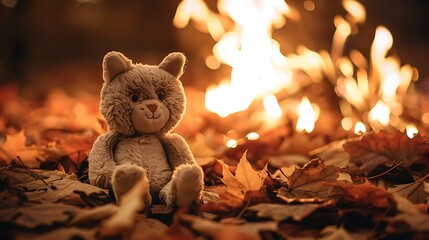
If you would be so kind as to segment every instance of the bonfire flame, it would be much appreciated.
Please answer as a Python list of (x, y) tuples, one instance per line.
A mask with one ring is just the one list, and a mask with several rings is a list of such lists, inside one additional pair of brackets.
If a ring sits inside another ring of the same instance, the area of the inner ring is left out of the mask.
[[(347, 131), (352, 131), (353, 127), (356, 134), (365, 133), (367, 129), (378, 130), (389, 126), (410, 132), (410, 136), (418, 132), (417, 128), (410, 128), (411, 124), (400, 119), (404, 111), (402, 103), (406, 97), (406, 93), (413, 79), (416, 79), (416, 70), (408, 65), (401, 66), (398, 58), (387, 56), (393, 44), (393, 37), (387, 28), (379, 26), (376, 30), (369, 61), (358, 50), (351, 50), (349, 56), (343, 55), (344, 47), (348, 37), (358, 32), (358, 24), (364, 24), (367, 12), (362, 4), (354, 0), (343, 0), (342, 4), (347, 13), (346, 17), (336, 16), (334, 20), (336, 30), (333, 36), (331, 52), (322, 51), (318, 53), (301, 46), (297, 47), (297, 54), (292, 54), (286, 57), (280, 51), (279, 43), (271, 37), (273, 29), (282, 27), (286, 22), (286, 17), (292, 18), (298, 15), (283, 0), (218, 0), (219, 13), (215, 13), (208, 8), (203, 0), (183, 0), (178, 7), (174, 21), (175, 27), (185, 27), (191, 19), (196, 22), (198, 28), (210, 33), (213, 38), (217, 42), (213, 48), (213, 55), (207, 57), (206, 62), (211, 69), (218, 67), (218, 63), (226, 64), (232, 68), (231, 76), (220, 83), (207, 88), (205, 101), (207, 110), (217, 113), (220, 117), (225, 117), (233, 113), (246, 110), (255, 99), (262, 99), (265, 110), (270, 118), (280, 118), (284, 112), (275, 95), (282, 90), (290, 93), (299, 91), (300, 86), (294, 81), (292, 72), (298, 69), (306, 73), (315, 84), (326, 78), (333, 84), (336, 92), (340, 98), (339, 107), (344, 118), (340, 125)], [(315, 112), (307, 98), (303, 98), (298, 111), (297, 131), (311, 132), (317, 119)], [(221, 20), (226, 15), (235, 22), (234, 28), (225, 30)], [(314, 2), (312, 6), (303, 6), (307, 9), (315, 10)]]

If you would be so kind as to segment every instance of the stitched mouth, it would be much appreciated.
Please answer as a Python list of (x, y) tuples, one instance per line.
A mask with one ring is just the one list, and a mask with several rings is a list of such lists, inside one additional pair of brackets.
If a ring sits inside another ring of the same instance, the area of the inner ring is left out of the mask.
[(155, 120), (159, 118), (161, 115), (160, 113), (158, 116), (155, 116), (155, 113), (153, 113), (152, 116), (145, 115), (147, 119), (151, 119)]

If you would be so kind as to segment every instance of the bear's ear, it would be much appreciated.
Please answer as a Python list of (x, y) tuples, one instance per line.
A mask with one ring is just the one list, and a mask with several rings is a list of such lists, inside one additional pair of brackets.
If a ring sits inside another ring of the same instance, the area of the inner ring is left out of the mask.
[(103, 60), (103, 65), (102, 63), (103, 71), (103, 78), (106, 83), (111, 81), (113, 79), (118, 75), (127, 71), (131, 69), (132, 65), (132, 61), (119, 52), (118, 52), (113, 51), (106, 54)]
[(185, 55), (179, 52), (175, 52), (171, 53), (163, 59), (163, 61), (157, 67), (171, 74), (177, 78), (178, 78), (183, 74), (184, 68), (186, 62), (186, 58)]

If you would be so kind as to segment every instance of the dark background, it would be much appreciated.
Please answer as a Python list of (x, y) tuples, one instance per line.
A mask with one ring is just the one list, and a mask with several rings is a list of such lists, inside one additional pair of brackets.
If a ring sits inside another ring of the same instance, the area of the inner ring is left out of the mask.
[[(0, 0), (0, 86), (10, 83), (18, 84), (26, 92), (43, 94), (55, 87), (84, 90), (93, 93), (98, 92), (101, 86), (101, 61), (105, 53), (112, 50), (121, 51), (136, 62), (156, 64), (167, 54), (172, 51), (183, 51), (189, 58), (187, 70), (183, 78), (184, 83), (203, 87), (217, 80), (215, 72), (204, 66), (204, 57), (209, 54), (214, 43), (208, 35), (197, 31), (191, 24), (184, 29), (177, 29), (171, 23), (180, 0), (131, 0), (127, 1), (105, 0), (39, 0), (35, 1), (21, 0)], [(429, 68), (426, 63), (429, 55), (429, 21), (428, 17), (429, 1), (421, 0), (362, 0), (361, 2), (367, 9), (367, 19), (365, 24), (359, 26), (359, 34), (350, 37), (346, 45), (346, 52), (351, 49), (359, 49), (365, 56), (369, 56), (369, 48), (374, 36), (375, 27), (382, 24), (391, 31), (394, 41), (392, 54), (399, 56), (402, 65), (408, 63), (420, 70), (419, 82), (424, 83), (429, 76)], [(288, 4), (301, 12), (301, 21), (288, 20), (284, 28), (274, 31), (274, 37), (281, 39), (283, 53), (294, 52), (296, 45), (301, 44), (312, 50), (330, 49), (334, 30), (333, 19), (335, 15), (346, 16), (340, 0), (314, 0), (316, 7), (314, 11), (306, 11), (301, 0), (289, 0)], [(214, 1), (207, 1), (215, 11)], [(423, 90), (427, 84), (419, 84)]]

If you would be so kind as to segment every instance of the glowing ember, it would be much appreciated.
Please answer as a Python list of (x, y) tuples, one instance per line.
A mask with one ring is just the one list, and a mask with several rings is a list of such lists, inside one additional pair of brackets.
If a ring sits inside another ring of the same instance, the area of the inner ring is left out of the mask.
[(296, 127), (296, 130), (299, 132), (305, 131), (305, 132), (309, 133), (313, 131), (315, 124), (318, 118), (318, 115), (310, 102), (307, 97), (303, 97), (301, 103), (298, 108), (299, 115)]

